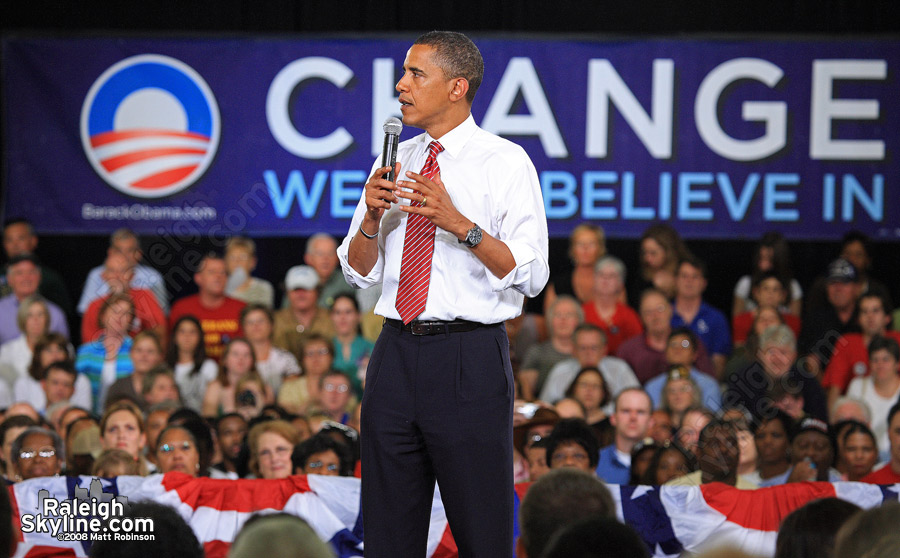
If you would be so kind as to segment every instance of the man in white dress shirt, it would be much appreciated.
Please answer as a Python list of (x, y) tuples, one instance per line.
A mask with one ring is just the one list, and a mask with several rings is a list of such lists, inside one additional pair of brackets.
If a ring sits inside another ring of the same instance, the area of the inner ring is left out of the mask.
[(408, 52), (397, 88), (404, 123), (426, 132), (399, 145), (395, 183), (383, 178), (390, 167), (374, 168), (338, 253), (347, 283), (361, 289), (380, 283), (383, 291), (374, 311), (386, 319), (369, 364), (361, 417), (362, 501), (367, 558), (425, 555), (434, 482), (438, 483), (460, 557), (506, 558), (513, 554), (512, 406), (514, 386), (503, 322), (520, 314), (524, 296), (537, 296), (548, 279), (546, 219), (537, 173), (523, 149), (476, 126), (470, 108), (483, 74), (483, 61), (476, 45), (459, 33), (433, 32), (421, 36)]

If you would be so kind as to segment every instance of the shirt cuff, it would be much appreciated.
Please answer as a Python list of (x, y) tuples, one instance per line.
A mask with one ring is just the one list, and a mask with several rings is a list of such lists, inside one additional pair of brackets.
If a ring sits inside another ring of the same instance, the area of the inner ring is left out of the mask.
[[(506, 275), (502, 278), (498, 278), (488, 270), (486, 273), (490, 287), (495, 292), (499, 292), (514, 287), (527, 296), (532, 297), (538, 293), (531, 294), (529, 285), (533, 283), (531, 279), (533, 275), (530, 264), (536, 260), (536, 256), (534, 250), (526, 244), (513, 241), (505, 241), (505, 243), (512, 254), (515, 262), (515, 267)], [(543, 287), (543, 282), (538, 291)]]

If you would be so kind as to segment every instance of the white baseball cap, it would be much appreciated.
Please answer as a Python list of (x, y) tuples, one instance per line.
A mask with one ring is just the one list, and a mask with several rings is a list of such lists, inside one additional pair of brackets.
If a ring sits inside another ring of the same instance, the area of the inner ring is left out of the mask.
[(313, 268), (307, 265), (298, 265), (289, 269), (285, 277), (285, 286), (287, 291), (298, 289), (314, 290), (318, 285), (319, 281), (318, 275)]

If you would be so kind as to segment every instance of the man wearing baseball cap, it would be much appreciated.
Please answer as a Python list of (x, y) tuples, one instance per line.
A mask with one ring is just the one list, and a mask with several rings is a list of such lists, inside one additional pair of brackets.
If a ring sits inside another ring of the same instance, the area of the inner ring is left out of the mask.
[(334, 329), (327, 309), (317, 307), (319, 277), (314, 269), (307, 265), (298, 265), (289, 269), (285, 277), (285, 290), (289, 305), (275, 313), (273, 343), (277, 346), (292, 353), (296, 356), (300, 355), (303, 342), (311, 333), (318, 333), (329, 339), (334, 336)]

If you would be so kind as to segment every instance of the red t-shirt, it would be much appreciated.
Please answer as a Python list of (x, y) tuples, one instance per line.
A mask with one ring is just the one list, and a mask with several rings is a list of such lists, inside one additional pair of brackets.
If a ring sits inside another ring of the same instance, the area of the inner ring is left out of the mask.
[[(832, 358), (825, 370), (822, 381), (822, 387), (827, 388), (834, 385), (840, 387), (842, 393), (846, 391), (850, 383), (854, 377), (864, 377), (869, 375), (869, 369), (868, 352), (862, 334), (856, 333), (850, 333), (844, 335), (837, 341)], [(900, 344), (900, 332), (886, 331), (883, 336), (893, 338)]]
[[(134, 302), (135, 308), (135, 319), (129, 332), (133, 336), (139, 332), (161, 326), (165, 329), (166, 321), (164, 313), (160, 307), (152, 291), (145, 289), (129, 289), (128, 294)], [(82, 319), (81, 332), (82, 343), (87, 343), (98, 340), (103, 330), (98, 323), (100, 311), (105, 301), (109, 295), (94, 300), (89, 306)], [(162, 343), (167, 340), (161, 339)]]
[[(735, 344), (740, 344), (745, 342), (752, 328), (753, 322), (755, 318), (755, 314), (752, 310), (738, 315), (733, 320), (732, 324), (733, 336), (733, 340)], [(782, 316), (786, 325), (794, 332), (794, 335), (799, 337), (801, 326), (801, 320), (796, 315), (785, 313)]]
[(245, 305), (242, 301), (226, 296), (223, 303), (217, 308), (207, 308), (201, 305), (199, 295), (193, 295), (178, 300), (173, 304), (169, 319), (170, 331), (178, 319), (186, 315), (193, 315), (200, 321), (204, 334), (207, 357), (218, 361), (224, 351), (224, 347), (230, 340), (243, 335), (240, 323), (240, 314)]
[(861, 482), (876, 484), (884, 484), (884, 485), (900, 483), (900, 474), (895, 473), (892, 469), (890, 462), (883, 467), (862, 478)]
[(607, 352), (611, 355), (615, 354), (621, 344), (625, 341), (642, 333), (643, 329), (639, 316), (633, 309), (621, 302), (617, 302), (615, 311), (612, 317), (612, 321), (608, 323), (600, 317), (593, 302), (583, 303), (583, 310), (585, 317), (585, 322), (593, 324), (601, 328), (607, 337)]

